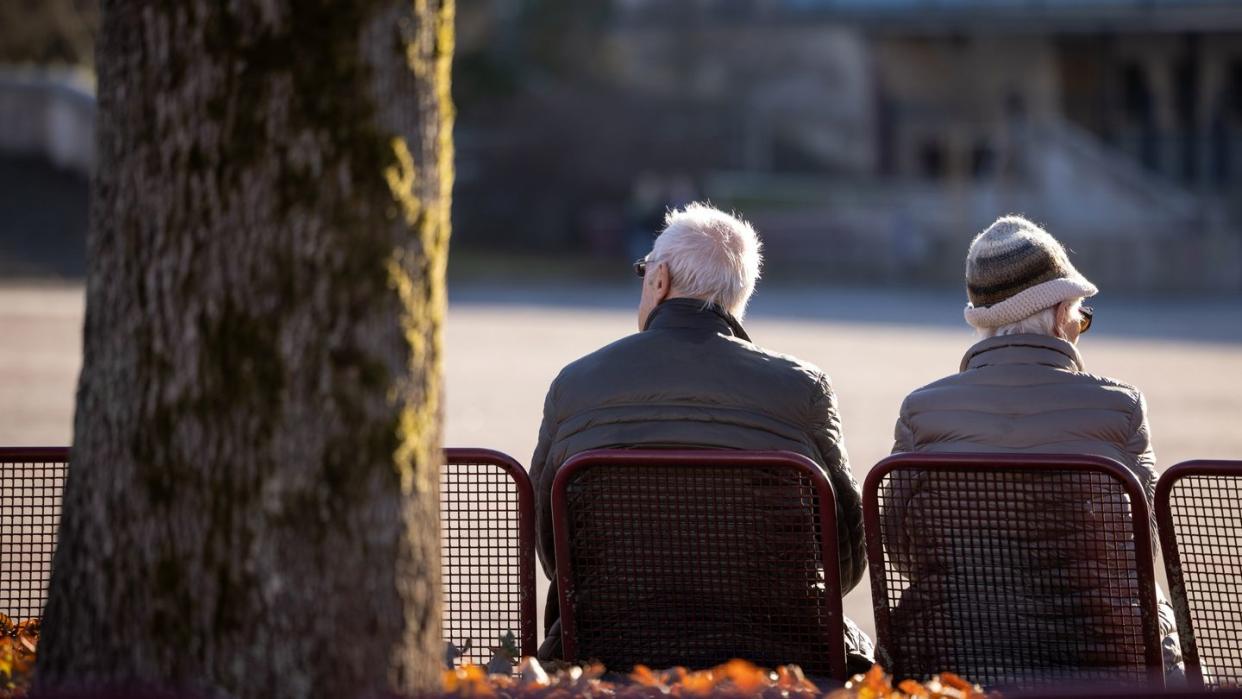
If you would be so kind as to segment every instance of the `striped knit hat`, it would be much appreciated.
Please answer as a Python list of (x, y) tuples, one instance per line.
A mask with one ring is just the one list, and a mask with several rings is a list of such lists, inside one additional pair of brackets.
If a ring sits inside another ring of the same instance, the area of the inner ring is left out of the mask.
[(966, 283), (969, 302), (964, 311), (966, 321), (974, 327), (983, 329), (1000, 327), (1023, 319), (1068, 300), (1095, 295), (1099, 290), (1074, 268), (1061, 244), (1039, 226), (1019, 216), (1005, 216), (996, 221), (972, 241), (966, 260)]

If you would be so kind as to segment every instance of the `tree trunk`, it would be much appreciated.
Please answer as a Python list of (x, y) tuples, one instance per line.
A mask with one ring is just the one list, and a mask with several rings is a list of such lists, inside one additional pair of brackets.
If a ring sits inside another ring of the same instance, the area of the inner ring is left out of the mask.
[(99, 165), (93, 192), (83, 367), (78, 390), (74, 448), (39, 658), (37, 679), (42, 686), (155, 686), (243, 697), (352, 696), (435, 687), (440, 659), (437, 486), (441, 405), (440, 357), (452, 168), (450, 69), (453, 41), (453, 0), (179, 0), (175, 3), (105, 0), (97, 61)]

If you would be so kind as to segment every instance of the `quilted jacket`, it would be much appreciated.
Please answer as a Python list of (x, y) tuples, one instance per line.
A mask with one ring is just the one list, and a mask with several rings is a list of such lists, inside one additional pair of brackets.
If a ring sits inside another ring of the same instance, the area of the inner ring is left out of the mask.
[[(828, 378), (819, 368), (791, 357), (771, 352), (753, 344), (740, 324), (725, 311), (697, 300), (680, 298), (665, 301), (652, 312), (644, 331), (625, 337), (566, 366), (549, 388), (531, 473), (535, 488), (537, 549), (544, 571), (556, 581), (550, 497), (555, 472), (571, 455), (591, 449), (619, 447), (714, 448), (749, 450), (786, 450), (807, 456), (824, 468), (836, 492), (842, 592), (856, 587), (866, 567), (860, 489), (849, 468), (835, 396)], [(547, 601), (544, 626), (549, 639), (541, 646), (540, 657), (555, 657), (560, 654), (557, 598), (554, 582)], [(854, 654), (870, 655), (870, 641), (852, 626), (846, 643)]]
[[(1079, 496), (1046, 493), (1035, 476), (991, 503), (972, 499), (947, 478), (890, 476), (883, 511), (894, 568), (910, 581), (893, 616), (893, 637), (920, 638), (938, 628), (987, 628), (986, 611), (977, 606), (953, 604), (951, 591), (976, 587), (978, 595), (993, 595), (1030, 617), (1031, 624), (1044, 630), (1031, 648), (1018, 639), (994, 639), (996, 671), (1003, 675), (1005, 662), (1084, 668), (1121, 663), (1122, 651), (1116, 641), (1125, 625), (1139, 623), (1136, 601), (1112, 592), (1121, 564), (1062, 523), (1089, 520), (1111, 504), (1086, 491)], [(1013, 335), (988, 338), (971, 347), (961, 362), (960, 371), (914, 391), (904, 400), (895, 431), (894, 452), (1028, 452), (1093, 454), (1117, 460), (1132, 472), (1146, 492), (1149, 511), (1157, 478), (1143, 396), (1135, 387), (1085, 372), (1076, 346), (1058, 338), (1039, 335)], [(929, 526), (946, 508), (971, 508), (976, 516), (995, 516), (988, 536), (1005, 540), (1009, 570), (975, 571), (966, 559), (990, 544), (966, 539), (950, 527)], [(1160, 593), (1160, 625), (1167, 671), (1178, 674), (1181, 660), (1172, 610)], [(921, 660), (939, 667), (953, 665), (956, 650), (941, 642), (937, 649), (901, 649), (905, 653), (931, 652), (944, 656)], [(1014, 524), (1018, 508), (1042, 524), (1036, 527)], [(1072, 647), (1096, 649), (1076, 657), (1047, 657)]]

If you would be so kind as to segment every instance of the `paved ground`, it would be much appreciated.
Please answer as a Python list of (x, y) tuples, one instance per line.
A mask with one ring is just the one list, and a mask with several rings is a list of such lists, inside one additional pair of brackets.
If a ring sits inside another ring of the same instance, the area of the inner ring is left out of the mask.
[[(810, 292), (762, 291), (746, 324), (756, 342), (816, 362), (832, 375), (841, 400), (847, 443), (858, 479), (889, 451), (895, 413), (906, 392), (955, 370), (972, 336), (960, 321), (960, 297), (946, 293), (828, 290)], [(546, 386), (565, 363), (635, 329), (632, 290), (539, 289), (518, 291), (475, 286), (453, 290), (447, 333), (447, 445), (493, 446), (527, 463), (532, 453)], [(1192, 457), (1242, 458), (1242, 298), (1096, 302), (1096, 327), (1079, 345), (1090, 371), (1134, 383), (1146, 392), (1157, 455), (1162, 467)], [(70, 441), (74, 388), (80, 360), (81, 286), (10, 286), (0, 288), (0, 444), (62, 444)], [(869, 630), (872, 625), (867, 581), (847, 598), (847, 612)]]

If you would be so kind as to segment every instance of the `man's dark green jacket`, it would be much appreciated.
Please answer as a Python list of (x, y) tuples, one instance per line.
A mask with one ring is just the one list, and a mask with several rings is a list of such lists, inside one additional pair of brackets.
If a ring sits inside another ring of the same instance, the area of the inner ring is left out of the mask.
[[(849, 468), (836, 401), (828, 377), (819, 368), (786, 355), (770, 352), (752, 343), (739, 323), (722, 309), (694, 299), (676, 298), (661, 303), (648, 318), (645, 330), (614, 342), (566, 366), (550, 387), (531, 471), (535, 489), (538, 554), (545, 572), (555, 582), (555, 567), (550, 497), (553, 480), (559, 467), (574, 454), (591, 449), (621, 447), (718, 448), (749, 450), (786, 450), (807, 456), (824, 468), (836, 492), (842, 593), (857, 585), (866, 567), (860, 489)], [(558, 610), (554, 583), (544, 617), (549, 639), (540, 650), (541, 658), (559, 655)]]

